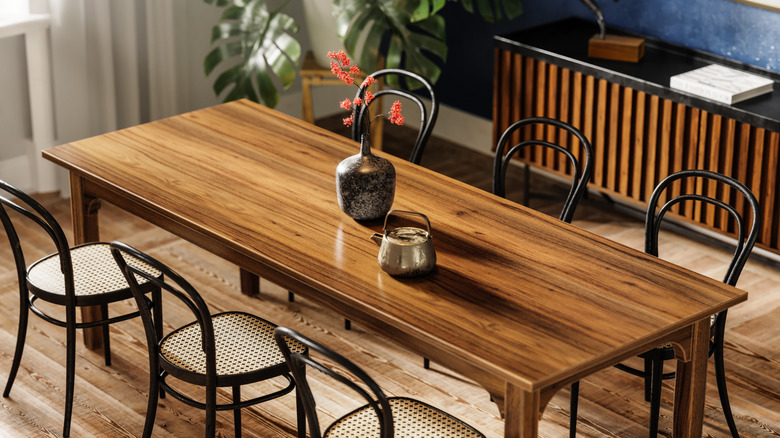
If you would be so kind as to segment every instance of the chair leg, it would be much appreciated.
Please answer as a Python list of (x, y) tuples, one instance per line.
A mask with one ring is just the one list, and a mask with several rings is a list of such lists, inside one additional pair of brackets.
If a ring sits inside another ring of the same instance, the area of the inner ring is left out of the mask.
[(570, 395), (570, 430), (569, 434), (570, 438), (575, 438), (576, 436), (577, 419), (578, 405), (579, 385), (579, 381), (578, 381), (571, 384)]
[[(236, 408), (233, 410), (234, 414), (234, 420), (235, 438), (241, 438), (241, 408)], [(240, 385), (234, 385), (232, 388), (233, 399), (233, 403), (236, 404), (240, 403), (241, 399), (240, 390)]]
[[(104, 362), (106, 366), (111, 366), (110, 336), (109, 338), (109, 324), (103, 324), (102, 327), (103, 342)], [(109, 316), (108, 311), (108, 304), (100, 304), (101, 319), (107, 320)]]
[(76, 335), (76, 323), (75, 308), (68, 308), (66, 311), (66, 378), (65, 404), (63, 432), (63, 438), (69, 437), (71, 423), (73, 404), (75, 380)]
[[(164, 390), (159, 385), (159, 373), (150, 372), (150, 379), (146, 417), (142, 438), (151, 438), (155, 422), (158, 399), (158, 394), (164, 394)], [(150, 370), (160, 368), (154, 358), (150, 358)]]
[[(297, 424), (298, 438), (306, 438), (307, 426), (306, 414), (304, 409), (302, 396), (299, 391), (299, 387), (296, 385), (296, 404)], [(305, 374), (305, 366), (303, 371)]]
[(652, 371), (653, 359), (650, 357), (644, 357), (644, 379), (645, 401), (650, 402), (651, 398), (652, 388), (651, 390), (652, 382)]
[(206, 389), (205, 406), (206, 404), (205, 433), (204, 437), (215, 437), (216, 433), (216, 402), (217, 404), (216, 395), (216, 387), (211, 387), (207, 384)]
[[(163, 335), (163, 311), (162, 294), (161, 289), (157, 288), (151, 292), (153, 304), (153, 321), (157, 338), (158, 339), (162, 339)], [(158, 384), (159, 398), (165, 398), (165, 391)], [(158, 376), (162, 370), (158, 364), (155, 368), (150, 368), (150, 370), (157, 369)]]
[(524, 166), (524, 170), (523, 175), (524, 179), (523, 184), (523, 194), (522, 205), (528, 207), (530, 200), (530, 166), (527, 162)]
[(659, 422), (661, 391), (663, 364), (663, 360), (658, 357), (652, 361), (652, 373), (651, 382), (652, 386), (651, 390), (650, 413), (650, 417), (649, 438), (653, 438), (657, 437)]
[(716, 378), (719, 396), (725, 417), (732, 437), (738, 438), (739, 434), (732, 413), (728, 396), (725, 374), (723, 350), (723, 345), (722, 341), (718, 344), (717, 340), (714, 350), (714, 359)]
[(11, 368), (5, 388), (3, 393), (3, 397), (8, 397), (11, 390), (20, 365), (26, 339), (26, 334), (29, 314), (29, 310), (26, 291), (24, 291), (20, 301), (19, 322), (17, 334), (17, 341)]

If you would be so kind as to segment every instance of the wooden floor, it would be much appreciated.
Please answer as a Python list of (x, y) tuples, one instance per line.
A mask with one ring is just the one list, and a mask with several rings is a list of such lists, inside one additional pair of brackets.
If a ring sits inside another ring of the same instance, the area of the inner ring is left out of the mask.
[[(429, 371), (422, 368), (422, 359), (385, 339), (377, 337), (357, 326), (344, 331), (342, 316), (322, 310), (301, 297), (289, 304), (286, 291), (264, 281), (262, 295), (253, 299), (239, 293), (238, 268), (109, 204), (101, 209), (102, 241), (122, 240), (168, 263), (199, 288), (213, 312), (239, 309), (251, 311), (278, 324), (290, 326), (333, 347), (363, 367), (391, 395), (413, 396), (442, 408), (469, 422), (489, 437), (502, 437), (503, 424), (486, 391), (435, 363)], [(749, 300), (733, 309), (728, 316), (726, 362), (732, 406), (740, 432), (745, 437), (780, 437), (780, 267), (751, 259), (738, 285), (750, 294)], [(145, 342), (140, 321), (132, 320), (112, 326), (113, 366), (103, 366), (101, 353), (78, 347), (75, 400), (72, 437), (138, 437), (143, 427), (148, 379)], [(10, 398), (0, 398), (0, 437), (60, 436), (64, 395), (64, 331), (32, 316), (22, 365)], [(649, 407), (643, 400), (641, 380), (614, 369), (599, 372), (581, 382), (579, 437), (645, 437)], [(434, 138), (422, 164), (489, 191), (491, 182), (491, 159)], [(4, 243), (0, 248), (0, 384), (6, 381), (15, 343), (18, 314), (18, 291), (9, 248)], [(580, 205), (573, 224), (641, 250), (642, 223), (593, 201)], [(730, 254), (687, 238), (665, 233), (661, 243), (662, 257), (719, 279)], [(295, 412), (293, 395), (244, 411), (244, 437), (294, 437)], [(155, 437), (191, 437), (203, 434), (203, 413), (168, 397), (159, 403)], [(569, 393), (564, 389), (551, 400), (544, 413), (539, 434), (544, 437), (568, 437)], [(724, 437), (728, 432), (721, 410), (711, 365), (705, 409), (705, 437)], [(315, 386), (325, 423), (350, 409), (356, 398), (342, 393), (325, 384)], [(663, 388), (660, 426), (662, 436), (670, 436), (673, 381), (667, 381)], [(42, 198), (70, 235), (71, 225), (67, 201), (46, 197)], [(45, 240), (29, 238), (24, 248), (29, 263), (53, 250), (41, 245)], [(169, 301), (166, 305), (166, 326), (184, 323), (182, 310)], [(233, 436), (232, 414), (218, 414), (218, 436)], [(555, 213), (556, 206), (540, 201), (531, 206)], [(247, 396), (269, 389), (273, 384), (246, 391)], [(387, 140), (385, 149), (394, 150), (392, 140)], [(130, 309), (130, 303), (118, 306)]]

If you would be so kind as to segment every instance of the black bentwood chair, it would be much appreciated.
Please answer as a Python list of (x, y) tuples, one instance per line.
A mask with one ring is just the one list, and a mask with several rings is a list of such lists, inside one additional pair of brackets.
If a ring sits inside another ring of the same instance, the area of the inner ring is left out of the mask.
[[(493, 175), (493, 193), (502, 197), (506, 197), (506, 179), (512, 157), (526, 148), (533, 146), (539, 146), (549, 148), (562, 154), (566, 157), (573, 171), (572, 184), (559, 218), (565, 222), (570, 223), (576, 208), (586, 189), (592, 170), (592, 148), (590, 143), (584, 135), (576, 128), (558, 120), (538, 117), (525, 119), (516, 122), (506, 129), (498, 141), (495, 156)], [(570, 134), (579, 140), (580, 151), (579, 156), (584, 158), (582, 167), (576, 156), (568, 149), (545, 140), (524, 140), (507, 149), (507, 145), (518, 131), (529, 125), (546, 125), (559, 128)], [(528, 200), (528, 179), (525, 180), (525, 187), (526, 195), (523, 199)], [(428, 369), (430, 365), (429, 358), (424, 358), (424, 368)], [(528, 164), (524, 167), (528, 170)]]
[[(378, 81), (384, 79), (391, 84), (404, 82), (405, 87), (411, 89), (417, 84), (421, 84), (427, 91), (431, 104), (426, 105), (420, 97), (402, 88), (384, 88), (373, 94), (377, 98), (385, 95), (398, 96), (417, 105), (420, 115), (420, 127), (408, 161), (415, 164), (419, 164), (428, 141), (432, 132), (438, 116), (439, 103), (436, 97), (432, 86), (429, 81), (417, 74), (401, 69), (383, 69), (368, 75)], [(353, 124), (352, 135), (353, 140), (360, 142), (361, 135), (364, 131), (364, 119), (366, 107), (362, 106)], [(366, 91), (370, 90), (370, 86), (364, 86), (357, 91), (356, 98), (364, 99)], [(290, 302), (294, 301), (294, 292), (288, 292), (288, 298)], [(345, 329), (351, 329), (351, 322), (345, 318)], [(375, 104), (381, 99), (374, 99), (368, 106)]]
[[(102, 326), (105, 365), (111, 365), (111, 358), (108, 325), (139, 316), (138, 311), (109, 318), (108, 304), (132, 298), (132, 294), (122, 274), (111, 257), (109, 243), (91, 243), (70, 247), (62, 229), (53, 216), (39, 203), (28, 195), (4, 181), (0, 181), (0, 216), (14, 256), (20, 297), (19, 322), (16, 347), (11, 368), (3, 396), (8, 398), (20, 365), (26, 339), (29, 311), (48, 322), (66, 329), (66, 381), (63, 437), (69, 437), (71, 423), (75, 380), (76, 330)], [(20, 230), (29, 229), (28, 223), (22, 224), (22, 217), (44, 230), (51, 240), (56, 251), (27, 267), (16, 224)], [(156, 319), (162, 320), (162, 311), (160, 303), (160, 290), (146, 281), (138, 286), (144, 301), (149, 302), (144, 294), (151, 292), (155, 303), (153, 307)], [(77, 307), (99, 306), (101, 318), (91, 322), (77, 322)], [(51, 314), (52, 306), (62, 306), (64, 310), (64, 321)], [(156, 277), (159, 273), (147, 267), (149, 277)], [(38, 300), (48, 303), (42, 309), (36, 306)]]
[[(256, 316), (243, 312), (223, 312), (212, 315), (199, 293), (185, 280), (168, 267), (155, 259), (121, 242), (112, 242), (111, 252), (128, 282), (139, 307), (145, 330), (149, 355), (150, 379), (148, 404), (143, 436), (150, 437), (153, 430), (159, 392), (164, 391), (183, 403), (206, 411), (206, 437), (214, 437), (216, 432), (216, 411), (233, 410), (235, 437), (241, 437), (241, 409), (282, 396), (294, 390), (295, 386), (282, 353), (276, 345), (273, 334), (276, 325)], [(138, 281), (149, 281), (182, 301), (194, 315), (195, 321), (173, 330), (162, 338), (151, 316)], [(288, 384), (280, 390), (242, 402), (240, 392), (241, 386), (281, 376)], [(165, 381), (169, 375), (184, 382), (205, 387), (205, 402), (198, 401), (174, 389)], [(217, 404), (217, 387), (232, 387), (232, 403)], [(305, 418), (297, 398), (299, 437), (305, 437)], [(305, 354), (307, 348), (293, 340), (288, 347), (290, 351)], [(162, 273), (162, 277), (149, 276), (143, 266), (151, 266)]]
[[(387, 95), (401, 97), (417, 105), (420, 113), (420, 127), (408, 161), (416, 164), (420, 163), (422, 156), (437, 119), (439, 104), (430, 82), (421, 76), (406, 70), (398, 69), (383, 69), (368, 75), (379, 81), (384, 80), (388, 83), (373, 95), (377, 98)], [(365, 116), (366, 106), (362, 106), (353, 124), (352, 135), (353, 140), (360, 141), (361, 134), (365, 132)], [(425, 88), (431, 103), (426, 106), (422, 99), (415, 94), (411, 93), (406, 89), (418, 89)], [(370, 86), (363, 86), (358, 91), (355, 97), (363, 99)], [(381, 100), (376, 98), (368, 105), (370, 106)], [(406, 87), (387, 88), (395, 84)]]
[[(567, 123), (553, 119), (541, 117), (534, 117), (521, 120), (513, 124), (506, 129), (498, 141), (495, 156), (493, 174), (493, 193), (499, 196), (506, 197), (506, 177), (512, 157), (533, 146), (540, 146), (564, 155), (568, 160), (568, 165), (571, 166), (572, 184), (559, 217), (562, 221), (570, 223), (579, 202), (586, 190), (592, 170), (592, 148), (590, 143), (580, 130)], [(558, 128), (563, 131), (562, 134), (571, 136), (568, 143), (573, 143), (575, 137), (578, 141), (579, 147), (576, 154), (567, 148), (544, 139), (523, 139), (523, 131), (528, 131), (532, 129), (522, 129), (530, 126), (546, 128)], [(530, 195), (530, 166), (526, 163), (524, 171), (525, 181), (523, 203), (527, 206)], [(508, 148), (507, 145), (512, 142), (514, 138), (520, 138), (519, 142)]]
[[(565, 199), (559, 219), (567, 223), (571, 223), (575, 210), (586, 190), (593, 167), (592, 158), (593, 152), (591, 144), (581, 131), (569, 124), (558, 120), (542, 117), (532, 117), (515, 122), (504, 131), (497, 144), (495, 155), (493, 174), (493, 193), (499, 196), (506, 197), (506, 181), (510, 163), (514, 155), (523, 152), (530, 153), (530, 147), (538, 146), (565, 156), (572, 175), (572, 181), (569, 192)], [(569, 135), (567, 144), (574, 144), (576, 138), (578, 143), (577, 154), (565, 147), (540, 138), (525, 138), (523, 131), (535, 131), (528, 127), (542, 128), (533, 133), (546, 132), (548, 127), (557, 128), (562, 131), (562, 135)], [(523, 204), (527, 206), (531, 197), (530, 186), (530, 165), (526, 163), (524, 167)], [(577, 400), (580, 382), (576, 382), (571, 385), (571, 394), (572, 400)], [(575, 407), (570, 424), (571, 429), (576, 430), (576, 405), (572, 405)], [(519, 142), (510, 147), (507, 146), (517, 138)], [(424, 359), (424, 368), (429, 368), (429, 361)]]
[[(351, 361), (326, 347), (286, 327), (278, 327), (275, 331), (276, 340), (294, 376), (308, 421), (310, 438), (397, 437), (426, 437), (471, 438), (484, 437), (481, 433), (462, 421), (440, 410), (420, 401), (404, 397), (387, 397), (375, 381)], [(335, 421), (322, 433), (318, 419), (315, 400), (307, 380), (306, 368), (308, 365), (334, 379), (354, 391), (366, 400), (367, 404), (353, 410)], [(299, 342), (318, 355), (323, 357), (324, 361), (318, 361), (310, 357), (306, 351), (294, 351), (288, 347), (292, 341)]]
[[(706, 205), (723, 210), (722, 222), (729, 216), (732, 220), (731, 230), (737, 237), (734, 254), (723, 279), (724, 283), (735, 286), (755, 243), (761, 227), (760, 207), (756, 198), (746, 186), (733, 178), (707, 170), (684, 170), (666, 177), (655, 189), (648, 203), (645, 225), (645, 252), (655, 256), (659, 254), (658, 248), (659, 232), (665, 214), (672, 208), (710, 208)], [(645, 385), (645, 399), (651, 403), (649, 437), (657, 437), (659, 417), (661, 386), (662, 380), (674, 378), (675, 372), (663, 373), (663, 361), (674, 359), (674, 352), (671, 345), (661, 345), (656, 348), (640, 355), (644, 360), (644, 369), (640, 370), (623, 364), (616, 365), (617, 368), (643, 378)], [(727, 312), (725, 310), (711, 317), (710, 345), (709, 354), (714, 357), (716, 379), (720, 400), (732, 437), (739, 436), (731, 411), (727, 390), (724, 365), (724, 336)], [(739, 193), (744, 201), (743, 212), (715, 197), (717, 193), (728, 194), (722, 198), (736, 200)], [(669, 189), (675, 181), (681, 186), (679, 195), (669, 196)], [(572, 397), (572, 411), (576, 412), (577, 399)], [(708, 181), (720, 186), (716, 192), (711, 184), (708, 189)], [(749, 226), (746, 220), (748, 210), (751, 216)], [(574, 424), (576, 428), (576, 415), (573, 414)], [(659, 202), (664, 204), (658, 209)]]

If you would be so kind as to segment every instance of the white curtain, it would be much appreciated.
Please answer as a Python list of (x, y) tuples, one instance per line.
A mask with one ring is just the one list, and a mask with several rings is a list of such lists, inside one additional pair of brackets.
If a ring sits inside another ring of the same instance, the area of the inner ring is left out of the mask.
[[(173, 9), (172, 0), (31, 0), (31, 12), (50, 13), (51, 58), (53, 89), (53, 111), (57, 145), (172, 115), (177, 113), (176, 102)], [(67, 174), (44, 163), (39, 168), (39, 181), (47, 181), (45, 173), (56, 172), (55, 187), (38, 187), (38, 191), (60, 190), (63, 194), (67, 193)]]

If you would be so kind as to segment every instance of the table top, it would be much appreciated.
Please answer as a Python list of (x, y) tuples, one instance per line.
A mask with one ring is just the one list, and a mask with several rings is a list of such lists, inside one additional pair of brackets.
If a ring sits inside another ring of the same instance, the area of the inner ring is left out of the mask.
[(336, 201), (335, 168), (342, 159), (359, 152), (355, 142), (248, 101), (236, 101), (44, 150), (44, 156), (93, 184), (114, 192), (177, 225), (174, 231), (240, 264), (274, 280), (288, 278), (314, 300), (340, 311), (351, 320), (374, 327), (392, 327), (394, 339), (435, 360), (450, 356), (530, 392), (541, 390), (608, 365), (638, 349), (748, 298), (745, 292), (642, 253), (406, 161), (377, 152), (392, 161), (398, 175), (394, 209), (422, 212), (430, 219), (438, 269), (424, 277), (405, 279), (388, 276), (377, 264), (378, 246), (368, 237), (383, 227), (381, 221), (358, 222), (343, 214)]
[[(588, 41), (598, 30), (597, 23), (577, 18), (570, 18), (528, 29), (495, 37), (495, 44), (504, 49), (523, 54), (615, 83), (713, 113), (777, 132), (780, 130), (780, 73), (770, 71), (706, 52), (691, 49), (642, 35), (615, 29), (608, 29), (609, 33), (645, 38), (645, 56), (638, 62), (625, 62), (588, 57)], [(702, 67), (710, 64), (719, 64), (775, 80), (774, 92), (729, 105), (670, 88), (670, 77)]]

